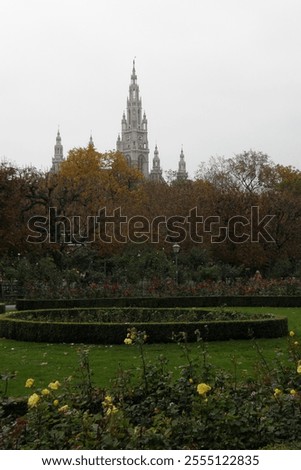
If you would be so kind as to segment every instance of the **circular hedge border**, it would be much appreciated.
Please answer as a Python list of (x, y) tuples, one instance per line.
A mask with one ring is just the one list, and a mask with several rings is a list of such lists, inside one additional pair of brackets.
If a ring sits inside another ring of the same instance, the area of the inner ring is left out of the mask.
[[(99, 321), (85, 322), (69, 321), (47, 321), (47, 313), (58, 312), (56, 309), (47, 310), (12, 312), (0, 316), (0, 337), (25, 341), (59, 343), (122, 344), (126, 336), (129, 328), (133, 327), (146, 333), (148, 337), (148, 342), (155, 343), (165, 343), (173, 341), (173, 336), (183, 332), (187, 333), (187, 341), (192, 342), (197, 340), (196, 330), (200, 331), (200, 336), (207, 341), (237, 339), (264, 338), (272, 338), (285, 336), (288, 332), (288, 321), (286, 317), (278, 317), (270, 315), (267, 319), (262, 315), (257, 315), (256, 319), (246, 314), (246, 320), (230, 320), (214, 321), (210, 320), (192, 321), (167, 321), (160, 319), (162, 321), (141, 321), (141, 314), (138, 321), (109, 322)], [(37, 320), (33, 319), (37, 315), (41, 316), (45, 315), (45, 320), (41, 319)], [(69, 311), (72, 309), (59, 309), (59, 313)], [(178, 309), (179, 312), (187, 311), (190, 309)], [(191, 309), (194, 315), (199, 310)], [(140, 313), (143, 309), (136, 308)], [(108, 307), (105, 311), (111, 311)], [(31, 318), (26, 320), (26, 316)], [(91, 311), (94, 309), (86, 309)]]

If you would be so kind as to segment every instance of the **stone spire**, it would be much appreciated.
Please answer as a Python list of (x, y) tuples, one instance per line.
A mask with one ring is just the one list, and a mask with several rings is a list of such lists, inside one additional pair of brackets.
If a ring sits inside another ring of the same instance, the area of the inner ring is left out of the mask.
[(156, 144), (155, 148), (153, 160), (153, 164), (152, 169), (150, 173), (149, 178), (153, 181), (158, 182), (163, 181), (162, 174), (162, 170), (160, 166), (160, 161), (158, 149)]
[(188, 175), (188, 174), (186, 171), (186, 164), (183, 151), (183, 147), (182, 147), (180, 155), (180, 160), (179, 160), (177, 176), (177, 180), (180, 180), (187, 179)]
[(87, 145), (94, 147), (94, 143), (92, 135), (92, 131), (90, 135), (89, 144)]
[(142, 117), (142, 101), (140, 97), (134, 59), (129, 90), (129, 94), (127, 100), (127, 108), (126, 113), (123, 113), (121, 124), (121, 137), (119, 134), (117, 141), (117, 150), (123, 153), (129, 164), (130, 165), (140, 170), (146, 178), (149, 174), (149, 153), (147, 127), (147, 121), (145, 112)]
[(63, 150), (63, 146), (61, 142), (61, 137), (59, 129), (58, 130), (56, 138), (56, 143), (54, 147), (54, 155), (52, 159), (52, 166), (50, 171), (53, 173), (57, 173), (59, 171), (61, 163), (64, 161)]
[(133, 61), (133, 66), (131, 78), (131, 82), (132, 84), (136, 84), (137, 77), (135, 67), (135, 58)]

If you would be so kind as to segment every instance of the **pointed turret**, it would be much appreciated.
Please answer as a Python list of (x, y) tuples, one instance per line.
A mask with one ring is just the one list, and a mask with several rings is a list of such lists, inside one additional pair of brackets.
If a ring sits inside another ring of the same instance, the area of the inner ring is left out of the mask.
[(50, 171), (53, 173), (57, 173), (59, 171), (61, 163), (64, 161), (63, 150), (63, 146), (61, 142), (61, 137), (59, 129), (58, 128), (56, 139), (56, 143), (54, 147), (54, 155), (52, 159), (52, 166)]
[(94, 143), (92, 135), (92, 132), (90, 135), (89, 144), (87, 145), (94, 147)]
[(132, 84), (135, 84), (137, 79), (137, 77), (135, 67), (135, 58), (133, 61), (133, 67), (132, 71), (131, 80)]
[(157, 145), (156, 144), (155, 148), (153, 160), (153, 164), (152, 169), (150, 173), (149, 178), (153, 181), (158, 182), (163, 181), (162, 174), (162, 170), (160, 166), (160, 162), (159, 153)]
[(188, 175), (187, 171), (186, 170), (186, 164), (184, 155), (183, 151), (183, 147), (182, 147), (180, 155), (180, 158), (178, 166), (177, 179), (180, 180), (187, 179)]

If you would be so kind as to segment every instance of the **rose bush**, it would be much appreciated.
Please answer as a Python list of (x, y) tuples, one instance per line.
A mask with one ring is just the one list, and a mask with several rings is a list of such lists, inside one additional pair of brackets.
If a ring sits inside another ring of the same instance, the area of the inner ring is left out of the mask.
[(88, 352), (84, 349), (80, 354), (80, 382), (76, 376), (61, 380), (56, 378), (45, 387), (36, 388), (34, 376), (26, 381), (25, 390), (31, 389), (27, 397), (27, 411), (21, 416), (6, 415), (4, 411), (0, 412), (0, 449), (192, 449), (241, 449), (278, 448), (300, 448), (301, 422), (301, 348), (295, 332), (288, 334), (289, 360), (281, 360), (276, 356), (274, 367), (268, 367), (259, 349), (258, 362), (255, 376), (239, 382), (237, 377), (216, 369), (210, 364), (205, 343), (199, 338), (199, 359), (190, 358), (190, 352), (184, 333), (176, 338), (186, 359), (180, 374), (176, 376), (164, 357), (160, 356), (155, 364), (147, 362), (144, 354), (145, 332), (130, 328), (126, 337), (125, 348), (137, 348), (142, 362), (138, 370), (120, 371), (112, 385), (104, 390), (93, 385)]

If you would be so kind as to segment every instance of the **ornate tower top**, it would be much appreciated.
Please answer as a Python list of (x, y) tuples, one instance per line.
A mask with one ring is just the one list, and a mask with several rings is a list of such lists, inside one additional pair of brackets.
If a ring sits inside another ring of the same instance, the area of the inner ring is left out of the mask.
[(94, 143), (92, 135), (92, 131), (90, 135), (89, 144), (87, 145), (92, 146), (94, 147)]
[(163, 181), (162, 174), (162, 170), (160, 166), (160, 161), (158, 149), (157, 145), (156, 144), (155, 148), (153, 160), (153, 166), (149, 176), (151, 180), (156, 182)]
[(63, 146), (61, 142), (61, 137), (59, 129), (58, 130), (56, 138), (56, 143), (54, 147), (54, 155), (52, 159), (52, 166), (50, 171), (53, 173), (57, 173), (59, 170), (61, 164), (64, 160), (63, 151)]
[(178, 166), (177, 179), (180, 180), (187, 179), (188, 175), (188, 174), (186, 171), (186, 164), (183, 151), (183, 146), (181, 149), (180, 158)]
[(135, 84), (135, 83), (137, 79), (137, 77), (135, 69), (135, 58), (133, 61), (133, 66), (131, 78), (132, 83)]

